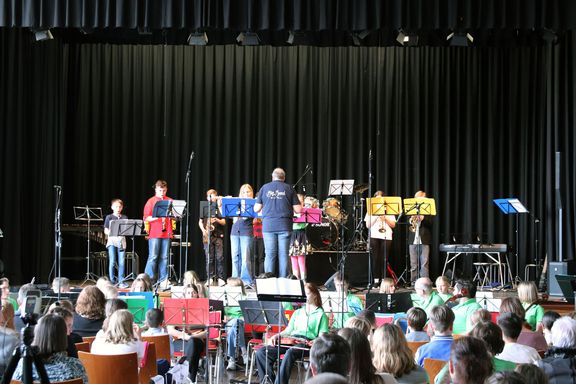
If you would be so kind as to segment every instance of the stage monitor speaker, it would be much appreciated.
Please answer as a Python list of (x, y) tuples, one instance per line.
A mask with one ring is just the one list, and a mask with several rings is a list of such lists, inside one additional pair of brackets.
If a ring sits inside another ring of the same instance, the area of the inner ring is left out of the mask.
[(562, 262), (550, 262), (548, 270), (548, 279), (549, 295), (552, 296), (563, 297), (564, 295), (556, 279), (556, 275), (573, 275), (575, 272), (575, 266), (573, 261), (566, 261)]

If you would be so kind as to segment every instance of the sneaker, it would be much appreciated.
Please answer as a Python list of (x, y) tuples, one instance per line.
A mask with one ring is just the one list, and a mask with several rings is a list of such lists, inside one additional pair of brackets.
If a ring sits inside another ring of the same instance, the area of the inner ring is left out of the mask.
[(228, 366), (227, 364), (226, 370), (232, 371), (236, 370), (236, 366), (235, 359), (231, 358), (228, 361)]
[(125, 289), (129, 288), (129, 285), (127, 283), (123, 282), (119, 284), (118, 283), (118, 288), (121, 289)]

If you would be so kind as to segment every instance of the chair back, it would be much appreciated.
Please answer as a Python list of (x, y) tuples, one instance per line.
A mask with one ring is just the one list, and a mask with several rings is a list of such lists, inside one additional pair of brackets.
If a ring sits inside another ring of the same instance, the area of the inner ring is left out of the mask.
[(90, 348), (91, 346), (94, 341), (96, 337), (95, 336), (91, 336), (89, 337), (82, 337), (83, 342), (85, 342), (89, 343)]
[[(77, 379), (72, 379), (64, 381), (51, 382), (53, 383), (51, 384), (83, 384), (83, 379), (81, 378), (75, 378)], [(22, 384), (22, 382), (17, 380), (12, 380), (11, 379), (10, 384)]]
[(412, 352), (415, 357), (416, 353), (416, 352), (420, 346), (421, 346), (428, 343), (428, 341), (424, 341), (418, 342), (414, 341), (412, 342), (407, 342), (408, 346)]
[(164, 359), (170, 362), (171, 360), (170, 338), (168, 334), (161, 334), (163, 335), (143, 336), (141, 337), (142, 341), (147, 341), (155, 344), (156, 353), (157, 359)]
[(91, 346), (89, 342), (78, 342), (80, 343), (75, 343), (75, 345), (77, 349), (77, 351), (87, 352), (91, 352), (90, 351)]
[(424, 361), (424, 368), (428, 374), (430, 383), (434, 383), (435, 378), (442, 369), (447, 363), (447, 361), (443, 360), (433, 359), (429, 358), (425, 358)]
[(138, 384), (139, 380), (138, 373), (138, 359), (136, 353), (117, 355), (99, 355), (78, 351), (79, 358), (86, 370), (90, 384), (107, 384), (111, 383)]
[(139, 373), (139, 384), (149, 384), (150, 378), (156, 376), (158, 372), (157, 371), (157, 357), (155, 345), (154, 343), (148, 343), (144, 365), (140, 368)]

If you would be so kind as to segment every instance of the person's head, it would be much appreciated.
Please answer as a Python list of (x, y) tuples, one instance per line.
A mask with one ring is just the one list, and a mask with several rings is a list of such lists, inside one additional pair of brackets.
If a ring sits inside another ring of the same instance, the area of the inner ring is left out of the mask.
[(427, 297), (431, 294), (433, 289), (433, 285), (431, 279), (427, 277), (421, 277), (415, 281), (415, 283), (414, 287), (417, 294), (422, 297)]
[(103, 319), (105, 314), (105, 306), (106, 302), (105, 297), (101, 290), (94, 286), (86, 286), (80, 293), (77, 300), (75, 310), (77, 314), (83, 317), (91, 319)]
[(441, 305), (435, 306), (430, 310), (430, 323), (435, 333), (443, 334), (444, 333), (451, 332), (455, 318), (454, 312), (450, 308), (445, 305)]
[(346, 275), (342, 276), (343, 275), (339, 272), (334, 275), (334, 284), (337, 292), (347, 292), (349, 287), (348, 279)]
[(56, 314), (48, 314), (40, 318), (34, 329), (34, 338), (32, 345), (36, 346), (38, 354), (41, 358), (45, 360), (56, 353), (67, 351), (67, 327), (64, 319)]
[(249, 184), (243, 184), (240, 188), (239, 193), (239, 197), (244, 198), (253, 198), (254, 196), (254, 191), (251, 185)]
[(275, 181), (285, 181), (286, 176), (285, 171), (281, 168), (275, 168), (272, 173), (272, 180)]
[(473, 326), (482, 321), (486, 321), (487, 322), (491, 321), (491, 313), (487, 310), (482, 308), (473, 312), (470, 316), (470, 320), (471, 326)]
[(108, 325), (106, 331), (106, 341), (115, 344), (125, 344), (136, 340), (133, 329), (133, 316), (127, 309), (122, 309), (114, 312), (109, 319)]
[(264, 272), (257, 276), (257, 279), (265, 279), (274, 278), (275, 276), (273, 272)]
[(242, 294), (245, 295), (245, 289), (244, 284), (241, 278), (235, 277), (229, 277), (227, 280), (227, 285), (230, 287), (241, 287), (242, 291)]
[(532, 364), (518, 364), (514, 370), (521, 375), (523, 379), (523, 384), (548, 384), (548, 377), (541, 368), (536, 365)]
[(489, 352), (494, 356), (502, 352), (505, 344), (503, 340), (501, 328), (497, 325), (491, 322), (480, 321), (472, 329), (468, 335), (474, 337), (484, 340), (488, 347)]
[(146, 319), (145, 321), (147, 326), (151, 328), (160, 328), (164, 320), (164, 316), (163, 311), (157, 308), (151, 308), (153, 309), (149, 309), (146, 313)]
[(510, 312), (514, 313), (523, 320), (525, 317), (525, 310), (520, 300), (516, 297), (508, 297), (503, 299), (502, 299), (499, 311), (501, 313)]
[(393, 279), (391, 278), (385, 278), (381, 280), (380, 288), (379, 293), (391, 294), (395, 293), (396, 289), (396, 285)]
[(105, 307), (105, 313), (107, 318), (109, 318), (112, 314), (118, 310), (123, 309), (128, 309), (128, 305), (127, 304), (124, 300), (119, 299), (115, 298), (117, 299), (113, 299), (107, 300)]
[(375, 330), (377, 326), (375, 312), (369, 309), (364, 309), (357, 314), (356, 317), (366, 319), (370, 324), (372, 329)]
[(112, 284), (108, 277), (106, 276), (101, 276), (96, 282), (96, 287), (97, 287), (101, 290), (103, 290), (106, 285), (110, 285)]
[(65, 293), (70, 292), (70, 282), (68, 278), (64, 277), (57, 277), (53, 279), (52, 285), (52, 289), (54, 293)]
[(0, 278), (0, 282), (1, 298), (8, 298), (10, 293), (10, 288), (9, 279), (7, 278)]
[(485, 380), (484, 384), (525, 384), (525, 382), (522, 375), (517, 372), (513, 371), (500, 371), (494, 373)]
[(484, 341), (474, 337), (464, 336), (453, 341), (451, 349), (449, 364), (449, 372), (453, 383), (483, 384), (485, 379), (491, 375), (493, 370), (492, 360), (492, 356), (488, 353), (488, 349)]
[(137, 277), (132, 283), (130, 290), (133, 292), (148, 292), (152, 291), (152, 287), (145, 279)]
[(6, 300), (1, 298), (2, 302), (1, 301), (2, 306), (0, 312), (0, 325), (6, 327), (6, 328), (15, 329), (14, 320), (14, 315), (15, 311), (13, 306)]
[(409, 373), (416, 367), (413, 354), (407, 344), (403, 331), (396, 325), (387, 323), (377, 328), (372, 338), (373, 363), (377, 372), (385, 372), (390, 373), (397, 378)]
[(18, 292), (17, 301), (20, 307), (21, 306), (23, 305), (27, 295), (29, 291), (36, 289), (36, 287), (32, 284), (28, 283), (21, 286)]
[(191, 270), (184, 272), (183, 283), (184, 287), (185, 286), (189, 284), (201, 284), (201, 281), (199, 277), (195, 271)]
[(184, 287), (184, 298), (198, 298), (200, 297), (198, 289), (198, 286), (195, 284), (191, 284)]
[(464, 280), (459, 280), (455, 283), (454, 290), (454, 295), (461, 295), (463, 299), (464, 298), (475, 298), (476, 294), (477, 288), (476, 284), (472, 281), (470, 280), (466, 280), (462, 279)]
[(332, 333), (322, 333), (319, 337), (315, 339), (314, 343), (310, 351), (310, 362), (313, 375), (326, 372), (330, 372), (339, 374), (343, 376), (347, 376), (349, 369), (350, 357), (351, 353), (349, 344), (342, 337)]
[(576, 348), (576, 320), (566, 316), (563, 316), (554, 322), (551, 331), (551, 337), (553, 347), (572, 349)]
[(420, 190), (416, 192), (414, 196), (416, 198), (420, 198), (425, 197), (427, 196), (425, 191)]
[(497, 321), (498, 325), (501, 329), (505, 341), (507, 340), (515, 343), (521, 332), (523, 323), (523, 318), (520, 318), (516, 313), (510, 312), (504, 312), (499, 315)]
[(355, 316), (353, 316), (346, 321), (345, 326), (347, 328), (351, 328), (356, 329), (363, 333), (366, 337), (370, 337), (372, 333), (372, 327), (368, 320), (364, 318)]
[(544, 330), (551, 331), (551, 329), (555, 321), (560, 318), (560, 316), (558, 312), (552, 311), (546, 311), (543, 316), (542, 319), (542, 325)]
[(373, 197), (382, 197), (384, 196), (384, 192), (381, 190), (376, 190), (378, 191), (374, 192)]
[(518, 283), (517, 287), (517, 291), (519, 300), (523, 303), (531, 304), (536, 302), (539, 300), (538, 295), (538, 290), (535, 283), (532, 281), (523, 281)]
[(417, 307), (413, 307), (408, 310), (407, 315), (407, 321), (408, 325), (412, 330), (417, 331), (423, 331), (425, 324), (426, 326), (427, 317), (426, 312), (422, 309)]
[(438, 293), (445, 294), (449, 294), (450, 292), (451, 287), (450, 280), (448, 277), (444, 276), (440, 276), (436, 279), (435, 283), (437, 290)]
[(65, 308), (66, 309), (73, 314), (75, 312), (74, 307), (74, 306), (71, 301), (67, 300), (59, 300), (54, 302), (49, 306), (47, 313), (48, 312), (49, 312), (53, 309), (59, 307)]
[(313, 305), (318, 308), (321, 308), (322, 306), (321, 296), (315, 284), (310, 283), (306, 283), (305, 286), (305, 290), (307, 298), (307, 303)]
[(349, 378), (351, 384), (370, 383), (376, 372), (376, 370), (372, 362), (372, 354), (370, 344), (366, 335), (357, 329), (349, 328), (343, 328), (338, 331), (338, 335), (342, 337), (349, 344), (351, 352), (350, 365), (350, 371)]
[(105, 286), (104, 287), (102, 290), (104, 295), (107, 300), (114, 299), (118, 297), (118, 289), (114, 286), (110, 284)]
[(218, 191), (214, 189), (210, 189), (206, 191), (206, 200), (209, 201), (216, 202), (218, 197)]
[(116, 198), (111, 201), (111, 208), (113, 212), (116, 216), (119, 216), (121, 214), (124, 204), (122, 200), (118, 198)]
[(62, 306), (57, 306), (47, 312), (49, 313), (47, 314), (52, 314), (57, 315), (63, 318), (66, 324), (67, 330), (67, 335), (71, 335), (73, 328), (73, 313), (71, 312), (67, 309)]
[(157, 180), (153, 186), (155, 192), (155, 196), (161, 198), (165, 197), (166, 196), (167, 190), (167, 182), (164, 180), (159, 180), (161, 179)]

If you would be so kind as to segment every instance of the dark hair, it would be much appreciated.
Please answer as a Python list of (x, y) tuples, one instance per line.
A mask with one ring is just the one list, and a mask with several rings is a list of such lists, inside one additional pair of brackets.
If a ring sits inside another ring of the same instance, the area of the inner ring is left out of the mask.
[(486, 379), (485, 384), (525, 384), (524, 379), (522, 375), (514, 371), (499, 371), (501, 372), (496, 372)]
[[(476, 295), (477, 288), (476, 284), (472, 281), (471, 280), (461, 279), (462, 280), (457, 280), (455, 284), (455, 288), (459, 289), (464, 296), (470, 298), (474, 298)], [(462, 289), (463, 290), (467, 293), (465, 294), (462, 293)]]
[(502, 352), (505, 344), (502, 338), (502, 331), (499, 326), (491, 322), (480, 321), (473, 327), (469, 334), (470, 336), (478, 338), (486, 342), (488, 349), (492, 355), (496, 355)]
[(552, 327), (555, 321), (560, 318), (560, 314), (554, 311), (546, 311), (543, 316), (542, 319), (542, 324), (544, 329), (551, 330)]
[(515, 314), (522, 319), (526, 318), (525, 317), (525, 310), (520, 300), (516, 297), (507, 297), (502, 299), (500, 307), (500, 313), (510, 312)]
[(451, 347), (450, 360), (454, 369), (454, 374), (456, 381), (453, 377), (453, 382), (458, 382), (470, 384), (482, 384), (491, 374), (493, 370), (492, 359), (485, 342), (474, 337), (465, 336), (458, 339), (454, 340)]
[(343, 328), (338, 331), (338, 335), (347, 341), (350, 347), (351, 352), (350, 365), (349, 382), (353, 384), (380, 382), (380, 377), (376, 374), (376, 370), (372, 362), (372, 354), (370, 344), (366, 335), (357, 329), (351, 328)]
[(273, 272), (264, 272), (257, 276), (257, 279), (265, 279), (274, 278), (275, 276)]
[(435, 331), (442, 332), (446, 332), (453, 325), (455, 318), (454, 312), (449, 308), (445, 305), (439, 305), (433, 307), (430, 311), (430, 321), (433, 326)]
[(365, 309), (361, 311), (355, 316), (362, 318), (365, 318), (371, 325), (371, 326), (375, 328), (376, 324), (376, 321), (375, 312), (369, 309)]
[(310, 362), (315, 367), (316, 373), (331, 372), (346, 376), (348, 375), (351, 352), (350, 347), (344, 338), (333, 333), (322, 333), (315, 341), (310, 351)]
[(504, 312), (499, 315), (497, 321), (498, 325), (501, 329), (504, 336), (511, 339), (516, 340), (519, 336), (522, 329), (523, 319), (519, 317), (516, 313), (508, 312)]
[(160, 179), (158, 180), (157, 180), (153, 186), (153, 188), (159, 187), (163, 188), (167, 188), (167, 182), (164, 180)]
[(518, 364), (515, 369), (515, 372), (518, 372), (523, 378), (523, 384), (548, 384), (549, 380), (546, 374), (543, 369), (536, 365), (532, 364)]
[(151, 308), (153, 309), (149, 309), (146, 313), (146, 322), (150, 328), (159, 328), (163, 322), (164, 320), (164, 314), (161, 310), (156, 308)]
[(39, 356), (44, 360), (46, 360), (54, 354), (60, 352), (67, 351), (67, 327), (64, 318), (55, 314), (47, 314), (40, 319), (34, 330), (34, 340), (32, 344), (37, 347)]
[(73, 318), (73, 313), (71, 312), (67, 309), (61, 306), (56, 306), (48, 311), (48, 314), (51, 314), (59, 316), (65, 319)]
[(407, 322), (409, 326), (413, 328), (417, 331), (423, 331), (425, 325), (427, 320), (427, 316), (425, 311), (418, 307), (413, 307), (408, 310), (407, 315)]

